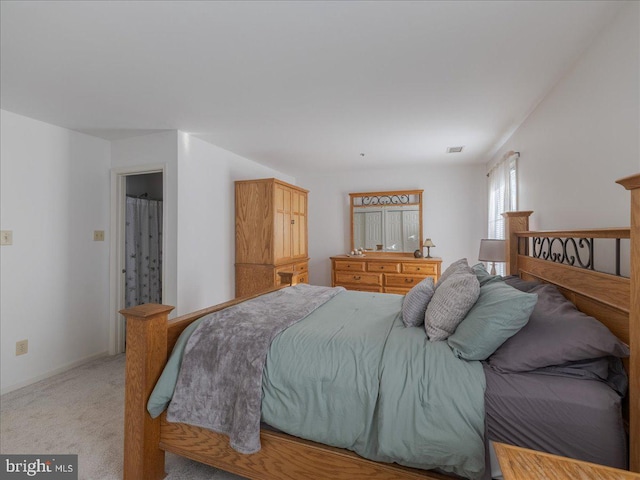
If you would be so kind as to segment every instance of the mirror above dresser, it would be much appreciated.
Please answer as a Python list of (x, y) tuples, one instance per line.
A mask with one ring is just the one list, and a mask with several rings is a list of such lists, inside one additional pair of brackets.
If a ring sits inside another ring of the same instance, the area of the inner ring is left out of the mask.
[(397, 191), (350, 193), (351, 235), (351, 251), (360, 250), (373, 252), (412, 253), (416, 250), (421, 250), (422, 240), (422, 198), (423, 190), (403, 190)]

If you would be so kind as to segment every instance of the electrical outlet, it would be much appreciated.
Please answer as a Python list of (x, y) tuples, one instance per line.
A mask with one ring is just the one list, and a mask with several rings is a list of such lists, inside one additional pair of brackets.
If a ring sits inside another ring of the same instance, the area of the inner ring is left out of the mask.
[(94, 232), (94, 238), (93, 236), (94, 241), (104, 241), (105, 237), (105, 232), (101, 230), (97, 230), (95, 231)]
[(28, 353), (28, 340), (26, 339), (16, 342), (16, 356), (23, 355)]
[(3, 230), (1, 231), (0, 232), (0, 245), (12, 245), (13, 243), (13, 232), (10, 230)]

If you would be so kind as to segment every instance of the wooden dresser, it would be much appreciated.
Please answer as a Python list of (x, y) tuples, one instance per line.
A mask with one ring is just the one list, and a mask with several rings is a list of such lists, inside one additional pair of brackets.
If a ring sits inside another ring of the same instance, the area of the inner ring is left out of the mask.
[(236, 297), (258, 293), (283, 283), (279, 272), (295, 272), (296, 283), (308, 283), (307, 195), (308, 191), (273, 178), (235, 182), (235, 277)]
[(415, 258), (409, 255), (387, 254), (366, 254), (362, 256), (352, 256), (342, 255), (331, 257), (332, 265), (332, 286), (342, 286), (350, 290), (354, 290), (387, 293), (405, 294), (415, 285), (425, 278), (430, 276), (437, 282), (441, 273), (441, 258)]

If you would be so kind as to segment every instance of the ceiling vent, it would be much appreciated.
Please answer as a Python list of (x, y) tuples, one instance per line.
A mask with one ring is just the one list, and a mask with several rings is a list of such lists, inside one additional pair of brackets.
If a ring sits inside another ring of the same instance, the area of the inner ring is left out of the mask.
[(464, 147), (462, 146), (458, 146), (456, 147), (448, 147), (447, 149), (447, 153), (461, 153)]

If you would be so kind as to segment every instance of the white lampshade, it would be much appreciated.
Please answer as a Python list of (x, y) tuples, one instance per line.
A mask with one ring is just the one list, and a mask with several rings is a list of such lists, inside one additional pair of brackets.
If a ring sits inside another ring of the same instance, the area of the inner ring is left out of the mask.
[(481, 239), (480, 249), (478, 258), (480, 261), (495, 262), (503, 262), (506, 260), (505, 249), (505, 240), (495, 239)]
[(432, 241), (431, 238), (427, 238), (424, 242), (423, 245), (423, 247), (435, 247), (435, 246)]

